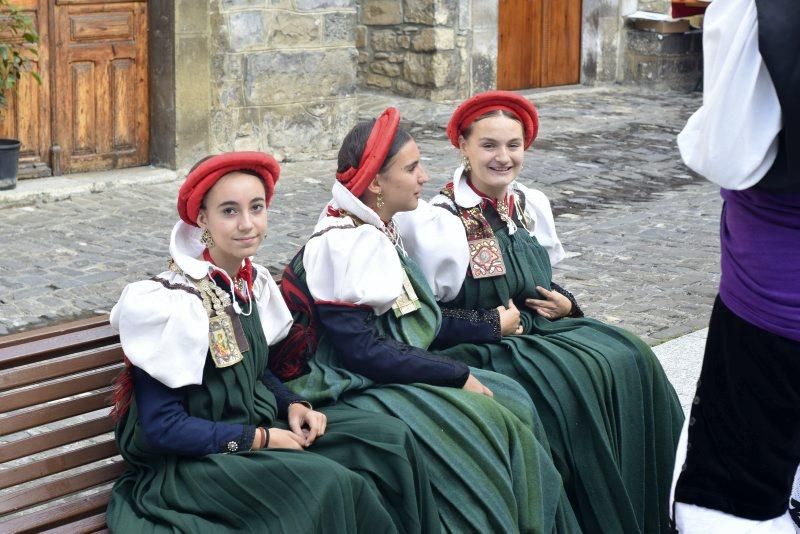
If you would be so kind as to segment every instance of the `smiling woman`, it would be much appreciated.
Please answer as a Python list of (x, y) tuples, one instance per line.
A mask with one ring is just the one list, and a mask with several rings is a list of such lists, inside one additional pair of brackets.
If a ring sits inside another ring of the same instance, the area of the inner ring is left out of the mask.
[(287, 361), (272, 361), (291, 389), (315, 402), (334, 403), (394, 416), (408, 423), (423, 451), (444, 532), (519, 532), (554, 533), (579, 531), (542, 433), (537, 413), (525, 392), (511, 380), (495, 373), (474, 369), (454, 359), (435, 356), (430, 347), (448, 345), (455, 338), (487, 343), (499, 338), (498, 312), (443, 315), (417, 266), (407, 257), (394, 225), (397, 214), (417, 208), (420, 190), (427, 179), (415, 141), (398, 127), (400, 114), (391, 107), (376, 120), (359, 124), (346, 137), (339, 153), (339, 166), (332, 198), (308, 242), (286, 269), (281, 287), (298, 323), (284, 345), (296, 345), (281, 352)]
[(198, 226), (203, 229), (206, 242), (214, 245), (208, 248), (212, 263), (222, 267), (227, 273), (236, 273), (243, 259), (254, 255), (265, 236), (267, 227), (266, 196), (263, 179), (250, 173), (239, 171), (223, 176), (206, 196), (197, 219)]
[(677, 439), (683, 418), (676, 394), (650, 348), (630, 332), (584, 317), (573, 296), (552, 281), (552, 265), (564, 258), (564, 250), (557, 235), (550, 205), (544, 194), (516, 182), (526, 150), (533, 142), (538, 130), (538, 114), (534, 106), (519, 94), (499, 91), (476, 95), (457, 108), (447, 127), (448, 138), (464, 157), (464, 164), (455, 170), (453, 180), (430, 202), (400, 220), (400, 233), (409, 255), (419, 262), (444, 309), (483, 311), (499, 307), (503, 337), (494, 343), (462, 341), (437, 353), (470, 365), (504, 374), (521, 384), (534, 401), (573, 507), (584, 532), (666, 533), (670, 530), (666, 508)]
[(285, 337), (293, 321), (268, 270), (250, 261), (267, 231), (267, 209), (280, 171), (276, 160), (263, 153), (247, 152), (216, 155), (195, 165), (179, 192), (178, 209), (181, 219), (172, 230), (169, 269), (153, 278), (128, 285), (111, 313), (111, 324), (118, 329), (128, 364), (116, 392), (116, 440), (128, 468), (114, 486), (107, 514), (108, 527), (118, 532), (203, 532), (226, 531), (269, 532), (430, 532), (438, 527), (428, 476), (409, 429), (397, 419), (341, 406), (314, 410), (305, 398), (290, 392), (268, 368), (270, 346)]

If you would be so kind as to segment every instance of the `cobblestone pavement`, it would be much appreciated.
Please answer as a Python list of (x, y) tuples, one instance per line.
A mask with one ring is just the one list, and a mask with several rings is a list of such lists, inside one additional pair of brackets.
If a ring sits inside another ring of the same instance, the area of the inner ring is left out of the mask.
[[(655, 93), (636, 88), (614, 86), (596, 88), (574, 88), (529, 94), (540, 108), (540, 135), (527, 157), (521, 180), (544, 191), (553, 203), (559, 234), (570, 256), (555, 269), (555, 280), (575, 293), (588, 315), (631, 329), (652, 344), (705, 327), (718, 282), (718, 219), (721, 202), (714, 186), (689, 174), (678, 156), (674, 138), (701, 100), (700, 93)], [(109, 311), (125, 284), (160, 272), (166, 266), (169, 232), (177, 217), (174, 205), (178, 182), (122, 187), (56, 202), (0, 210), (0, 335), (48, 323)], [(304, 242), (329, 196), (335, 165), (333, 161), (285, 163), (278, 191), (270, 209), (270, 234), (257, 259), (277, 273)], [(388, 104), (398, 105), (419, 144), (431, 179), (425, 189), (429, 197), (447, 181), (459, 157), (444, 137), (444, 124), (454, 106), (366, 94), (360, 96), (362, 117), (374, 117)]]

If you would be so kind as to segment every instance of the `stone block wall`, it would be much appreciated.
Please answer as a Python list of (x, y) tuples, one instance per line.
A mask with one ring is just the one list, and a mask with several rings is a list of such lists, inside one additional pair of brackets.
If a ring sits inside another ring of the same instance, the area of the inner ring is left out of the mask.
[(638, 9), (644, 11), (667, 14), (670, 13), (671, 5), (671, 0), (639, 0), (638, 5), (639, 3)]
[(699, 87), (702, 77), (702, 32), (696, 31), (681, 33), (664, 34), (648, 31), (642, 31), (631, 28), (625, 28), (625, 37), (627, 44), (624, 65), (625, 69), (624, 78), (626, 82), (661, 89), (670, 89), (686, 91), (694, 90)]
[[(281, 160), (301, 160), (334, 157), (343, 138), (356, 119), (355, 91), (357, 83), (357, 53), (355, 45), (357, 14), (355, 0), (211, 0), (209, 18), (211, 40), (208, 75), (210, 100), (209, 152), (232, 150), (259, 150), (269, 152)], [(204, 75), (194, 81), (201, 86)]]
[(358, 81), (360, 86), (369, 89), (388, 91), (405, 96), (438, 100), (456, 99), (469, 96), (472, 82), (470, 57), (472, 31), (469, 22), (470, 7), (469, 0), (360, 0), (356, 38), (358, 53)]

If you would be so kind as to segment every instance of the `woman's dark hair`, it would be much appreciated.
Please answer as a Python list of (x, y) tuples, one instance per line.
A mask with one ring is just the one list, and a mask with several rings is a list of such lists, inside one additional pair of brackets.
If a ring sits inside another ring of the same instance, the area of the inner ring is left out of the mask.
[[(515, 115), (509, 111), (500, 109), (491, 111), (484, 114), (475, 119), (471, 124), (460, 133), (466, 140), (471, 135), (474, 125), (479, 121), (484, 119), (495, 116), (504, 116), (522, 124), (522, 121)], [(524, 131), (524, 124), (523, 126), (523, 133)]]
[[(345, 136), (338, 154), (338, 163), (337, 172), (341, 173), (346, 171), (349, 167), (358, 168), (365, 146), (376, 120), (374, 120), (359, 123)], [(390, 148), (380, 170), (383, 171), (387, 167), (391, 160), (408, 141), (412, 140), (411, 135), (402, 128), (398, 128)]]

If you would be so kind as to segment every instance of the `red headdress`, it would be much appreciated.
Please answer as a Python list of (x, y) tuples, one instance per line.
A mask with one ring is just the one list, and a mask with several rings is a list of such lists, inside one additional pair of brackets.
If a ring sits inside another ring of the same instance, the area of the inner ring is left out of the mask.
[(399, 111), (393, 107), (389, 107), (378, 117), (367, 140), (357, 168), (350, 167), (346, 171), (336, 174), (336, 178), (356, 197), (360, 197), (377, 174), (384, 162), (392, 144), (399, 125), (400, 117)]
[(241, 171), (250, 171), (259, 175), (264, 180), (266, 195), (266, 201), (267, 207), (273, 195), (275, 184), (278, 180), (280, 172), (279, 164), (272, 156), (261, 152), (230, 152), (209, 157), (201, 162), (189, 173), (178, 194), (177, 208), (182, 221), (197, 227), (196, 222), (203, 198), (209, 189), (214, 186), (219, 179), (232, 172)]
[(462, 103), (454, 112), (448, 124), (446, 133), (454, 147), (459, 148), (459, 135), (478, 118), (492, 111), (503, 110), (511, 113), (521, 121), (524, 131), (524, 144), (526, 149), (531, 145), (537, 135), (538, 129), (538, 112), (532, 103), (520, 95), (507, 91), (490, 91), (473, 96)]

